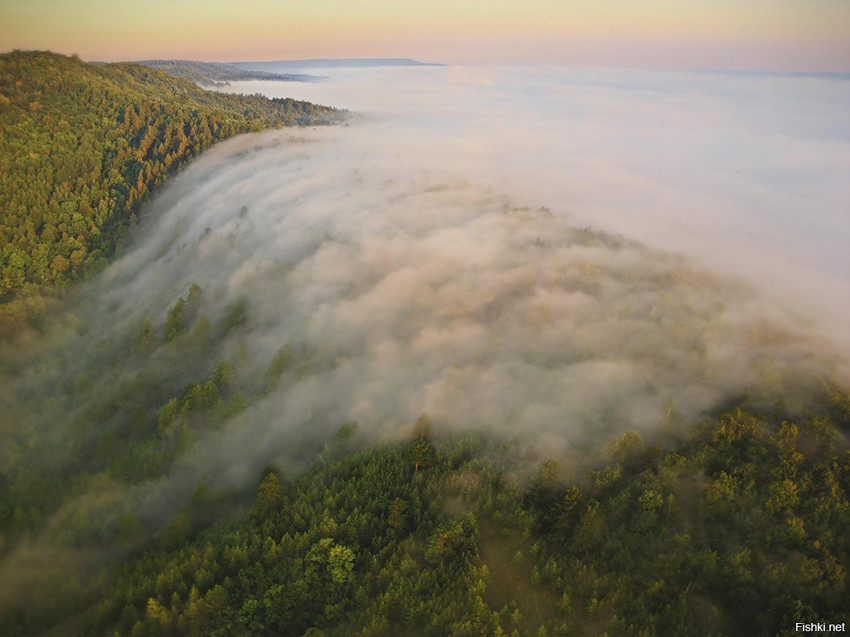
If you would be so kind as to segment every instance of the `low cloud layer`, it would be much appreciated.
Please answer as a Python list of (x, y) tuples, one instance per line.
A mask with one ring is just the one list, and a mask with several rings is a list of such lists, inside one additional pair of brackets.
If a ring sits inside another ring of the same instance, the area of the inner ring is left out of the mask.
[(695, 268), (685, 258), (653, 250), (620, 236), (577, 227), (561, 218), (562, 209), (520, 207), (503, 191), (477, 185), (473, 176), (422, 164), (405, 154), (403, 140), (390, 149), (361, 143), (368, 131), (346, 129), (263, 133), (221, 145), (178, 178), (148, 212), (153, 219), (141, 232), (141, 244), (103, 276), (101, 301), (129, 317), (150, 316), (161, 322), (168, 306), (194, 282), (204, 289), (205, 311), (212, 317), (241, 297), (248, 301), (246, 336), (220, 345), (263, 369), (282, 345), (290, 346), (306, 372), (287, 376), (276, 391), (239, 417), (240, 423), (210, 445), (224, 451), (200, 450), (203, 465), (237, 465), (254, 472), (258, 455), (268, 462), (306, 432), (321, 439), (353, 420), (375, 439), (405, 435), (414, 419), (425, 412), (446, 430), (482, 429), (525, 440), (532, 447), (553, 452), (587, 437), (664, 426), (672, 412), (690, 418), (753, 386), (762, 385), (792, 368), (827, 373), (825, 349), (792, 314), (766, 305), (762, 296), (745, 285)]
[[(174, 301), (194, 283), (204, 290), (201, 311), (215, 320), (231, 302), (245, 301), (246, 325), (216, 344), (216, 357), (236, 361), (245, 374), (261, 377), (280, 348), (288, 345), (295, 361), (276, 387), (218, 430), (201, 436), (173, 470), (180, 483), (252, 484), (263, 464), (298, 467), (315, 459), (315, 447), (346, 423), (357, 422), (367, 441), (407, 436), (416, 417), (428, 413), (439, 431), (485, 430), (550, 455), (633, 428), (647, 431), (674, 427), (748, 390), (784, 392), (797, 373), (847, 379), (847, 337), (841, 319), (849, 305), (846, 165), (850, 152), (850, 127), (842, 110), (849, 84), (834, 79), (440, 68), (352, 72), (343, 79), (303, 87), (304, 97), (361, 111), (347, 127), (259, 133), (217, 145), (172, 181), (144, 210), (133, 248), (84, 290), (80, 304), (80, 355), (96, 340), (134, 331), (145, 316), (161, 327)], [(133, 497), (155, 510), (162, 502), (144, 488)], [(45, 372), (33, 372), (33, 381), (47, 387)], [(167, 480), (154, 489), (174, 490)]]
[(493, 67), (439, 67), (433, 68), (332, 72), (325, 83), (283, 87), (255, 82), (231, 86), (233, 91), (286, 91), (296, 97), (347, 107), (367, 114), (369, 131), (362, 143), (379, 151), (419, 160), (418, 170), (441, 166), (502, 189), (523, 205), (546, 206), (575, 225), (589, 225), (636, 239), (662, 250), (683, 253), (693, 262), (746, 279), (769, 296), (767, 300), (817, 316), (817, 324), (850, 351), (844, 320), (850, 303), (850, 255), (845, 247), (850, 239), (850, 191), (846, 178), (850, 165), (850, 118), (845, 107), (850, 99), (850, 82), (845, 78), (739, 74)]

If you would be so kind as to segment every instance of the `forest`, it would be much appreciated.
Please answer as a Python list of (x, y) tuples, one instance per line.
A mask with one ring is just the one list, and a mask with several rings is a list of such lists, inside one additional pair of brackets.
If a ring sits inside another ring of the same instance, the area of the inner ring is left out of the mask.
[(848, 453), (835, 443), (835, 417), (847, 431), (847, 394), (835, 396), (799, 424), (780, 420), (784, 413), (753, 414), (742, 405), (697, 425), (685, 441), (650, 445), (633, 431), (608, 442), (595, 467), (577, 470), (548, 459), (528, 481), (519, 481), (508, 468), (510, 452), (473, 437), (432, 444), (426, 417), (414, 424), (409, 443), (346, 456), (345, 449), (352, 431), (341, 429), (324, 462), (294, 481), (269, 470), (260, 481), (251, 508), (241, 523), (192, 535), (191, 527), (200, 507), (191, 505), (173, 519), (155, 551), (123, 568), (108, 599), (102, 602), (88, 629), (94, 634), (155, 635), (385, 635), (408, 634), (439, 635), (791, 635), (796, 616), (837, 623), (850, 620), (846, 602), (846, 571), (848, 551)]
[(41, 294), (95, 271), (113, 257), (135, 222), (139, 206), (149, 193), (193, 157), (217, 141), (242, 133), (269, 127), (323, 124), (339, 121), (343, 114), (333, 109), (287, 99), (271, 100), (261, 96), (229, 95), (203, 90), (194, 84), (149, 67), (127, 63), (95, 65), (51, 52), (14, 52), (0, 55), (0, 129), (4, 138), (0, 158), (0, 310), (7, 330), (15, 318), (37, 313)]
[[(156, 70), (131, 64), (92, 65), (52, 53), (13, 52), (0, 57), (1, 198), (0, 251), (0, 635), (223, 635), (361, 636), (792, 635), (797, 622), (850, 622), (850, 392), (813, 362), (766, 368), (762, 386), (745, 387), (699, 418), (681, 416), (672, 401), (652, 429), (613, 428), (546, 455), (519, 430), (511, 437), (436, 419), (426, 413), (403, 424), (404, 436), (376, 441), (371, 423), (343, 419), (304, 423), (290, 432), (278, 462), (258, 463), (242, 445), (264, 446), (262, 420), (279, 407), (281, 388), (319, 381), (329, 359), (308, 341), (264, 340), (265, 357), (248, 345), (266, 319), (249, 295), (226, 301), (196, 282), (172, 295), (160, 311), (131, 312), (88, 283), (133, 244), (144, 203), (191, 159), (220, 139), (268, 127), (337, 123), (346, 113), (301, 102), (215, 94)], [(612, 239), (586, 228), (580, 240), (597, 248)], [(246, 208), (231, 210), (234, 224), (255, 214)], [(581, 272), (590, 287), (597, 266), (585, 263)], [(690, 277), (685, 288), (696, 297), (699, 287)]]

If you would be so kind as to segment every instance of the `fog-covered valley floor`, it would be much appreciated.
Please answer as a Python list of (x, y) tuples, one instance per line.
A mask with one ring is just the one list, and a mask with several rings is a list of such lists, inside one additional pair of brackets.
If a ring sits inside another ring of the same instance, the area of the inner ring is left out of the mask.
[(849, 345), (844, 319), (850, 304), (850, 217), (846, 176), (850, 161), (850, 120), (845, 111), (850, 83), (840, 78), (669, 72), (480, 67), (418, 67), (328, 71), (325, 83), (236, 83), (227, 90), (287, 95), (348, 108), (357, 114), (346, 128), (269, 133), (221, 147), (181, 179), (151, 213), (158, 218), (136, 253), (113, 269), (130, 273), (126, 289), (109, 279), (110, 295), (142, 301), (145, 289), (166, 295), (145, 312), (159, 312), (193, 281), (224, 302), (247, 297), (256, 324), (247, 343), (253, 361), (268, 359), (283, 343), (310, 353), (317, 371), (263, 406), (272, 432), (310, 422), (312, 431), (352, 420), (384, 436), (425, 412), (448, 427), (477, 428), (518, 435), (543, 449), (560, 449), (588, 431), (657, 426), (674, 404), (681, 417), (692, 417), (749, 387), (773, 383), (787, 370), (810, 371), (823, 364), (845, 377)]
[[(279, 348), (288, 345), (311, 371), (291, 379), (244, 417), (257, 429), (248, 437), (259, 451), (277, 448), (290, 431), (307, 426), (313, 434), (327, 435), (351, 420), (379, 435), (392, 435), (424, 412), (447, 427), (476, 428), (520, 436), (544, 449), (561, 448), (573, 438), (593, 431), (658, 425), (674, 403), (681, 416), (692, 417), (794, 366), (804, 369), (832, 359), (825, 328), (777, 304), (742, 280), (713, 274), (697, 261), (642, 246), (624, 234), (611, 234), (571, 222), (568, 203), (518, 200), (489, 176), (459, 167), (451, 150), (427, 156), (403, 136), (377, 140), (370, 125), (355, 121), (349, 128), (266, 133), (223, 144), (186, 171), (150, 209), (136, 249), (106, 272), (96, 294), (123, 322), (146, 316), (162, 322), (169, 306), (194, 283), (204, 290), (203, 313), (218, 316), (226, 305), (244, 299), (249, 310), (245, 335), (220, 345), (225, 353), (239, 346), (248, 364), (265, 369)], [(754, 268), (767, 267), (753, 254)], [(570, 181), (568, 173), (551, 179)]]
[[(849, 82), (839, 78), (665, 72), (479, 67), (335, 69), (324, 83), (236, 82), (228, 90), (282, 94), (352, 109), (354, 116), (344, 127), (272, 131), (231, 140), (212, 149), (166, 186), (144, 209), (129, 252), (84, 289), (74, 315), (84, 336), (64, 347), (82, 361), (103, 341), (135, 333), (146, 318), (162, 333), (169, 309), (195, 283), (204, 293), (193, 313), (214, 320), (236, 303), (246, 312), (241, 332), (217, 340), (205, 354), (238, 362), (244, 377), (261, 375), (283, 347), (297, 369), (196, 454), (205, 474), (255, 473), (257, 463), (278, 461), (291, 453), (292, 432), (322, 440), (344, 423), (357, 422), (373, 439), (397, 436), (423, 412), (447, 429), (480, 429), (519, 437), (534, 448), (559, 451), (589, 434), (661, 427), (675, 414), (688, 419), (758, 386), (781, 392), (786, 373), (846, 376), (846, 311), (850, 305), (850, 272), (847, 169), (850, 164)], [(46, 386), (37, 365), (29, 370), (33, 385)], [(53, 374), (75, 376), (74, 363)]]
[(843, 317), (850, 302), (850, 257), (844, 247), (850, 234), (850, 193), (846, 178), (850, 163), (850, 118), (846, 114), (850, 85), (845, 76), (788, 76), (764, 74), (484, 66), (349, 70), (329, 69), (325, 82), (289, 86), (265, 82), (237, 83), (225, 90), (291, 96), (352, 109), (365, 117), (357, 126), (365, 151), (386, 159), (389, 166), (416, 174), (449, 173), (478, 185), (489, 184), (521, 206), (545, 206), (574, 225), (595, 227), (666, 250), (685, 254), (691, 260), (743, 278), (806, 312), (831, 323), (832, 336), (840, 336), (847, 348)]

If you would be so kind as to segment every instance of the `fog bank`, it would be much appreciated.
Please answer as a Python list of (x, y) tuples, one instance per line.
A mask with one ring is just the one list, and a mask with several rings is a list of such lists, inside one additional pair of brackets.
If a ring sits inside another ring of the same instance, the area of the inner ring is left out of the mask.
[(509, 193), (521, 205), (546, 206), (571, 223), (621, 234), (662, 250), (682, 253), (693, 262), (743, 278), (767, 295), (766, 302), (816, 318), (814, 327), (839, 340), (843, 352), (850, 351), (845, 317), (850, 304), (850, 190), (846, 176), (850, 173), (850, 81), (844, 76), (810, 76), (525, 67), (442, 67), (413, 69), (327, 70), (327, 82), (286, 86), (256, 82), (235, 84), (227, 90), (289, 95), (364, 112), (368, 147), (418, 159), (423, 171), (438, 166)]
[(118, 324), (146, 315), (161, 323), (169, 306), (194, 283), (204, 290), (204, 312), (213, 318), (239, 298), (247, 302), (247, 322), (242, 335), (219, 342), (222, 356), (243, 360), (260, 374), (284, 344), (294, 353), (294, 365), (275, 390), (237, 417), (226, 429), (197, 444), (182, 465), (194, 475), (230, 476), (238, 482), (256, 474), (258, 464), (300, 462), (298, 441), (327, 439), (344, 423), (356, 421), (369, 440), (405, 437), (417, 416), (428, 413), (441, 431), (482, 430), (519, 440), (542, 453), (562, 452), (575, 442), (606, 437), (631, 428), (652, 430), (688, 420), (753, 387), (778, 391), (799, 372), (826, 375), (845, 370), (822, 336), (792, 312), (765, 304), (764, 295), (743, 283), (696, 267), (683, 257), (652, 249), (623, 236), (572, 225), (565, 202), (554, 208), (521, 206), (505, 189), (483, 184), (452, 159), (439, 162), (410, 149), (404, 138), (378, 144), (371, 125), (355, 121), (350, 127), (256, 134), (218, 145), (176, 178), (149, 208), (137, 247), (107, 270), (95, 289), (100, 303), (115, 309), (110, 320)]

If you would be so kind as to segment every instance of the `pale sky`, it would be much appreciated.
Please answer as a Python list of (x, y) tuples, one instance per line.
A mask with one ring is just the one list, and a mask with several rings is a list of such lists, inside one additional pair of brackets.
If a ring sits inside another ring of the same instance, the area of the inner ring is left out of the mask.
[(16, 49), (47, 49), (66, 54), (76, 53), (84, 59), (109, 61), (160, 58), (182, 58), (209, 61), (235, 61), (346, 57), (407, 57), (442, 63), (533, 63), (579, 65), (807, 71), (850, 71), (850, 0), (523, 0), (405, 0), (314, 0), (296, 3), (265, 0), (0, 0), (0, 52)]

